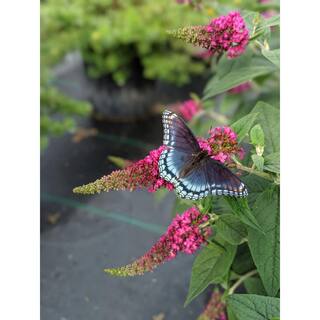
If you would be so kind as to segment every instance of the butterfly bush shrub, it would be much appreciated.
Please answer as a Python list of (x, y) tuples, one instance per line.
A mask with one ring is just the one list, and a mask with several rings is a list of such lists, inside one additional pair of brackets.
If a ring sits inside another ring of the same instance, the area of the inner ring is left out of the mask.
[[(108, 266), (104, 271), (110, 275), (124, 277), (144, 274), (173, 259), (179, 254), (196, 254), (193, 266), (185, 306), (206, 290), (212, 295), (198, 320), (214, 319), (244, 320), (253, 319), (280, 319), (279, 231), (280, 225), (279, 198), (280, 194), (279, 129), (279, 7), (276, 2), (244, 1), (240, 8), (235, 6), (239, 2), (223, 1), (180, 1), (181, 5), (193, 6), (196, 11), (211, 12), (213, 16), (206, 25), (188, 25), (168, 32), (168, 36), (206, 50), (211, 60), (211, 77), (204, 89), (203, 95), (170, 107), (172, 112), (178, 114), (186, 121), (196, 137), (200, 149), (222, 166), (230, 170), (243, 181), (248, 191), (248, 196), (238, 197), (220, 195), (216, 196), (208, 195), (198, 200), (175, 198), (175, 210), (177, 214), (159, 240), (141, 257), (125, 266)], [(140, 160), (126, 163), (124, 167), (91, 183), (74, 188), (74, 193), (91, 194), (113, 190), (133, 190), (144, 188), (153, 193), (175, 192), (175, 186), (160, 175), (159, 160), (162, 154), (168, 150), (168, 143), (164, 143)], [(226, 177), (224, 181), (227, 187), (229, 182)]]

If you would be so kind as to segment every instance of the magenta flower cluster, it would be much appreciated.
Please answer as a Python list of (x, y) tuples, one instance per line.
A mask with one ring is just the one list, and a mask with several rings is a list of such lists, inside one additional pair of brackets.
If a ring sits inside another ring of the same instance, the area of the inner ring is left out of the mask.
[(179, 252), (183, 252), (187, 254), (192, 254), (205, 242), (207, 237), (209, 233), (209, 229), (206, 230), (205, 235), (198, 226), (206, 221), (210, 218), (206, 215), (202, 215), (196, 207), (192, 207), (184, 212), (183, 215), (177, 215), (172, 222), (168, 228), (166, 234), (161, 237), (160, 241), (168, 243), (170, 248), (169, 253), (167, 260), (174, 258)]
[(149, 192), (154, 192), (160, 188), (163, 187), (167, 188), (170, 191), (174, 189), (173, 185), (160, 177), (159, 172), (158, 164), (160, 156), (162, 152), (166, 147), (161, 145), (158, 149), (153, 150), (143, 159), (138, 161), (128, 168), (129, 173), (133, 178), (132, 182), (134, 182), (140, 178), (141, 182), (137, 183), (141, 186), (146, 185)]
[(171, 260), (176, 257), (179, 252), (183, 252), (187, 254), (192, 254), (204, 243), (211, 233), (211, 228), (207, 226), (205, 228), (200, 226), (209, 219), (208, 215), (204, 215), (195, 207), (187, 209), (182, 215), (177, 215), (173, 220), (166, 231), (147, 253), (135, 261), (133, 263), (123, 267), (111, 269), (106, 269), (105, 271), (113, 275), (120, 276), (129, 276), (140, 275), (146, 272), (151, 271), (162, 263)]
[(201, 104), (194, 100), (190, 99), (185, 101), (179, 105), (179, 109), (178, 110), (180, 115), (187, 121), (189, 121), (202, 109)]
[(207, 151), (210, 156), (214, 159), (223, 163), (231, 161), (231, 156), (233, 155), (237, 156), (242, 160), (244, 156), (244, 152), (243, 148), (239, 147), (237, 140), (237, 134), (229, 127), (226, 126), (222, 127), (217, 127), (209, 131), (209, 135), (210, 135), (208, 139), (198, 138), (198, 142), (201, 148), (202, 149)]
[(242, 17), (239, 12), (234, 11), (225, 16), (221, 16), (212, 20), (206, 28), (207, 33), (211, 34), (210, 50), (219, 53), (226, 51), (229, 58), (234, 58), (240, 55), (244, 52), (247, 45), (249, 41), (249, 31), (246, 27), (245, 23)]

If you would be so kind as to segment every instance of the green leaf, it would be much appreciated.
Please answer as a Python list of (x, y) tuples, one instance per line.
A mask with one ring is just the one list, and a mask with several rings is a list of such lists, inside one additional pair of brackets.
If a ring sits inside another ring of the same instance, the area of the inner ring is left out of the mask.
[(251, 228), (248, 231), (248, 242), (251, 253), (256, 266), (267, 293), (271, 296), (275, 296), (279, 290), (280, 284), (280, 240), (279, 230), (280, 226), (279, 207), (279, 194), (280, 190), (278, 186), (272, 186), (272, 187), (263, 192), (258, 198), (253, 208), (253, 212), (258, 222), (264, 230), (266, 234), (263, 234)]
[(236, 247), (227, 243), (223, 244), (225, 250), (219, 246), (213, 243), (211, 243), (201, 251), (196, 258), (192, 268), (192, 272), (190, 282), (188, 295), (185, 303), (185, 307), (187, 305), (204, 290), (206, 289), (209, 284), (216, 282), (220, 282), (223, 278), (228, 272), (236, 252)]
[(280, 114), (279, 110), (272, 106), (266, 103), (259, 101), (255, 106), (251, 112), (254, 113), (259, 113), (259, 114), (256, 120), (261, 126), (264, 132), (265, 136), (265, 146), (264, 150), (266, 154), (272, 153), (280, 151)]
[(263, 157), (256, 154), (253, 154), (251, 157), (253, 161), (254, 164), (259, 171), (263, 171), (264, 167), (264, 159)]
[(227, 298), (227, 304), (233, 311), (237, 316), (238, 320), (269, 320), (275, 317), (280, 317), (280, 299), (278, 298), (263, 296), (252, 294), (233, 294)]
[(231, 244), (237, 245), (238, 244), (242, 243), (243, 241), (247, 236), (247, 231), (245, 227), (238, 217), (232, 214), (224, 214), (220, 216), (215, 225), (215, 230), (217, 233), (219, 235), (225, 240)]
[(248, 272), (254, 269), (256, 269), (256, 265), (255, 267), (248, 245), (245, 243), (238, 246), (236, 256), (232, 264), (232, 270), (238, 274), (243, 274)]
[[(233, 61), (225, 62), (223, 66), (224, 72), (219, 72), (220, 65), (218, 66), (218, 70), (216, 75), (209, 81), (205, 88), (203, 100), (205, 100), (215, 96), (239, 85), (245, 82), (250, 81), (256, 77), (266, 75), (276, 70), (275, 66), (261, 57), (253, 57), (250, 61), (244, 64)], [(226, 69), (228, 72), (226, 73)]]
[(256, 146), (264, 146), (264, 133), (262, 127), (259, 125), (261, 124), (257, 124), (251, 129), (250, 134), (250, 139), (252, 144)]
[(258, 12), (243, 10), (241, 13), (242, 16), (249, 31), (250, 37), (254, 34), (253, 33), (261, 19), (260, 15)]
[(267, 19), (264, 19), (263, 27), (262, 25), (261, 28), (265, 28), (270, 27), (279, 26), (280, 24), (280, 15), (276, 15), (278, 16), (274, 16)]
[(236, 121), (236, 122), (231, 125), (231, 127), (237, 134), (238, 138), (238, 142), (241, 142), (248, 133), (250, 130), (256, 119), (258, 115), (258, 113), (249, 113), (249, 114)]
[(228, 306), (227, 307), (227, 314), (228, 318), (226, 319), (231, 320), (237, 320), (237, 318), (232, 309)]
[(252, 294), (256, 294), (264, 296), (267, 295), (266, 291), (260, 278), (256, 277), (250, 277), (244, 281), (244, 285), (248, 293)]
[(264, 170), (276, 173), (280, 173), (280, 154), (279, 152), (275, 152), (270, 154), (265, 157), (264, 168)]
[(280, 49), (270, 50), (262, 49), (262, 55), (268, 59), (271, 62), (279, 68), (280, 68)]
[(258, 222), (251, 212), (251, 211), (248, 205), (247, 200), (246, 198), (225, 197), (225, 199), (231, 208), (234, 214), (245, 224), (251, 227), (260, 232), (263, 232)]
[(120, 168), (124, 168), (128, 165), (129, 161), (126, 159), (119, 157), (110, 155), (110, 156), (107, 157), (107, 158), (110, 162), (114, 164)]

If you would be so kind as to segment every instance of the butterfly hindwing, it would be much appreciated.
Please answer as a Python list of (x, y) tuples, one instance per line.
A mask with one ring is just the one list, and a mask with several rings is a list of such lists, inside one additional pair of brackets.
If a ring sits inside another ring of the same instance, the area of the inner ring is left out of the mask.
[(230, 170), (218, 161), (209, 158), (205, 160), (205, 171), (207, 174), (208, 183), (210, 186), (210, 193), (214, 195), (227, 195), (231, 196), (242, 197), (247, 196), (247, 190), (243, 182)]
[(182, 119), (175, 114), (166, 110), (163, 114), (164, 136), (164, 145), (168, 147), (162, 153), (159, 160), (159, 168), (160, 176), (174, 185), (177, 195), (182, 198), (194, 200), (198, 200), (210, 195), (226, 195), (238, 197), (242, 197), (247, 196), (247, 189), (240, 179), (227, 168), (219, 162), (207, 157), (199, 161), (186, 176), (180, 175), (184, 167), (193, 161), (194, 155), (201, 151), (200, 147), (195, 137)]

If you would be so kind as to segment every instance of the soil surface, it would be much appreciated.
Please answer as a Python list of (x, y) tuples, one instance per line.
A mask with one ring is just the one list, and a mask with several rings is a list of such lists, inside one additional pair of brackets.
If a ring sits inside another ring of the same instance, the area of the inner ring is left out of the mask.
[(112, 192), (89, 196), (72, 194), (73, 187), (90, 182), (117, 168), (106, 158), (111, 155), (132, 159), (139, 159), (146, 155), (149, 150), (161, 144), (162, 128), (160, 116), (143, 121), (130, 124), (99, 124), (87, 120), (80, 125), (86, 129), (78, 133), (51, 140), (49, 146), (41, 156), (41, 319), (46, 320), (158, 320), (195, 320), (204, 307), (206, 296), (202, 294), (187, 307), (182, 307), (188, 291), (189, 279), (194, 256), (180, 255), (175, 259), (161, 266), (153, 272), (140, 277), (128, 278), (113, 278), (102, 272), (105, 267), (121, 266), (144, 254), (159, 237), (171, 221), (174, 196), (173, 192), (159, 202), (154, 195), (146, 191), (128, 192)]

